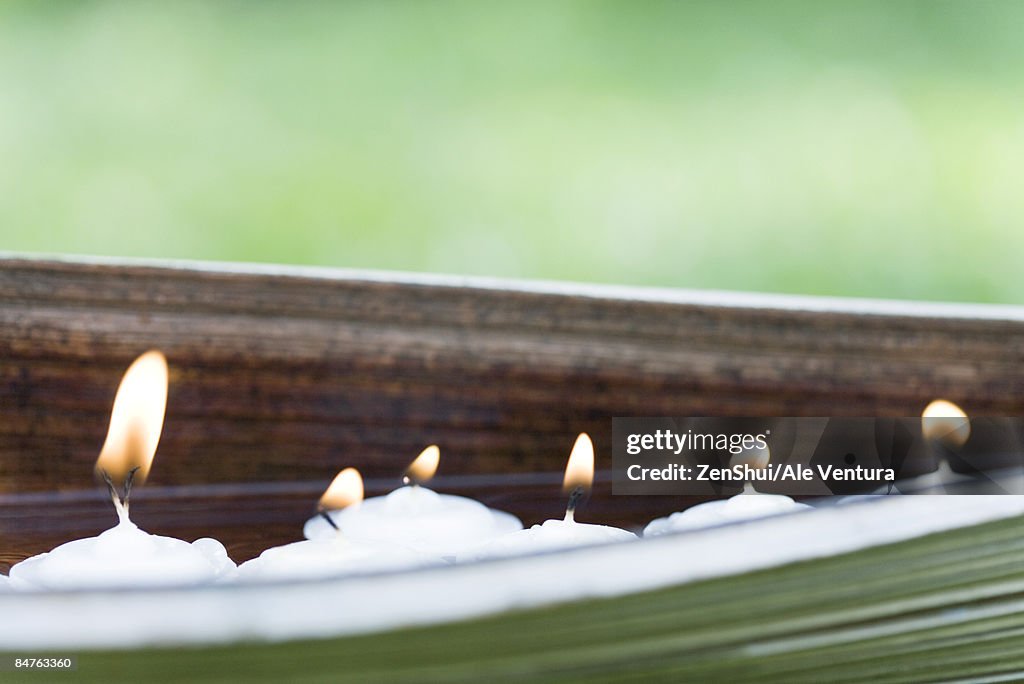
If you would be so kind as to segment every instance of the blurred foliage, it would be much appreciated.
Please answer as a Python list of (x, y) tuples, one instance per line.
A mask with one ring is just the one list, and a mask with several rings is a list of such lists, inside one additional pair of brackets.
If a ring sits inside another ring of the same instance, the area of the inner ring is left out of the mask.
[(279, 262), (696, 287), (908, 298), (1024, 302), (1020, 264), (1024, 246), (1024, 43), (1020, 39), (1024, 2), (870, 2), (841, 3), (359, 2), (346, 3), (138, 2), (2, 3), (0, 14), (0, 250)]

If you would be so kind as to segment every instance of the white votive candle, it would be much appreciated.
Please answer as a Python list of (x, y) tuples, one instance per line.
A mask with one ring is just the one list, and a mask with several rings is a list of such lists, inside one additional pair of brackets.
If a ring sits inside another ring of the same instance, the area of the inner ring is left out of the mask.
[(575, 522), (576, 503), (584, 492), (592, 484), (594, 469), (594, 450), (592, 442), (586, 433), (581, 433), (576, 440), (567, 465), (563, 489), (570, 492), (570, 498), (565, 517), (561, 519), (551, 519), (526, 529), (509, 533), (459, 554), (457, 561), (464, 562), (492, 558), (506, 557), (581, 546), (595, 545), (637, 539), (636, 535), (620, 528)]
[[(168, 370), (166, 360), (159, 351), (150, 351), (137, 358), (126, 372), (116, 394), (107, 436), (96, 465), (97, 472), (105, 479), (119, 519), (119, 524), (97, 536), (72, 541), (16, 564), (10, 569), (10, 588), (39, 590), (179, 585), (213, 581), (232, 577), (237, 569), (220, 542), (206, 538), (189, 543), (179, 539), (149, 534), (139, 529), (129, 518), (129, 500), (132, 484), (144, 481), (153, 460), (162, 428), (167, 396)], [(111, 476), (124, 479), (123, 495), (117, 492)]]
[(234, 577), (235, 565), (228, 557), (224, 546), (213, 539), (205, 538), (189, 543), (179, 539), (145, 533), (125, 517), (118, 525), (94, 537), (75, 540), (61, 545), (49, 552), (32, 557), (13, 566), (10, 573), (10, 587), (15, 589), (64, 590), (72, 589), (167, 586), (210, 582)]
[[(788, 496), (760, 493), (747, 481), (741, 493), (727, 499), (703, 503), (666, 517), (655, 519), (646, 526), (643, 532), (644, 538), (677, 531), (697, 529), (735, 522), (746, 521), (776, 515), (807, 510), (812, 507), (795, 501)], [(751, 449), (732, 457), (729, 462), (730, 468), (742, 465), (760, 469), (768, 466), (771, 456), (770, 448)]]
[(726, 499), (702, 503), (683, 511), (674, 513), (666, 517), (655, 519), (644, 528), (643, 537), (649, 537), (679, 531), (697, 529), (735, 522), (751, 520), (776, 515), (808, 510), (810, 506), (795, 501), (789, 496), (759, 493), (747, 485), (744, 492)]
[(316, 538), (267, 549), (258, 557), (242, 564), (239, 569), (239, 579), (244, 580), (304, 579), (368, 573), (442, 564), (441, 558), (424, 554), (395, 542), (375, 542), (352, 539), (346, 531), (327, 522), (329, 514), (361, 507), (364, 489), (361, 474), (354, 468), (346, 468), (337, 475), (320, 500), (320, 517), (329, 533)]
[[(327, 514), (348, 540), (385, 544), (396, 544), (425, 554), (450, 559), (462, 551), (523, 527), (521, 521), (511, 514), (489, 508), (480, 502), (466, 497), (438, 493), (421, 485), (432, 477), (439, 461), (439, 447), (429, 446), (413, 461), (406, 473), (407, 484), (384, 496), (367, 499), (357, 506), (350, 506)], [(303, 534), (311, 540), (331, 538), (336, 532), (321, 515), (306, 521)]]

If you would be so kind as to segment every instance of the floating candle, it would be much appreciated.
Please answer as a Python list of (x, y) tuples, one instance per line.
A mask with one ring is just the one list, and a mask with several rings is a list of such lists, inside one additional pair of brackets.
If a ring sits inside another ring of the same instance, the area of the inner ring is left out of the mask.
[(16, 564), (11, 570), (11, 587), (19, 589), (72, 589), (141, 586), (149, 587), (200, 583), (229, 578), (235, 573), (235, 566), (220, 543), (209, 538), (190, 543), (178, 539), (145, 533), (125, 517), (118, 525), (94, 537), (72, 541)]
[(950, 453), (964, 446), (971, 434), (971, 425), (967, 414), (957, 405), (947, 400), (938, 399), (929, 403), (921, 413), (921, 434), (923, 442), (921, 447), (936, 465), (935, 470), (915, 477), (902, 480), (890, 488), (890, 493), (925, 492), (945, 494), (948, 486), (966, 478), (952, 471), (949, 460)]
[[(747, 481), (742, 492), (727, 499), (702, 503), (680, 512), (674, 513), (666, 517), (655, 519), (646, 526), (643, 532), (645, 538), (677, 531), (699, 529), (734, 522), (756, 519), (781, 514), (809, 510), (810, 506), (795, 501), (788, 496), (760, 493)], [(770, 459), (770, 449), (753, 449), (730, 460), (730, 467), (745, 464), (753, 468), (766, 468)]]
[(477, 501), (466, 497), (438, 493), (422, 486), (432, 478), (439, 464), (440, 449), (433, 445), (426, 448), (410, 465), (404, 477), (405, 485), (384, 496), (367, 499), (356, 507), (349, 507), (312, 518), (305, 524), (304, 533), (309, 540), (335, 537), (328, 521), (333, 522), (347, 539), (386, 544), (397, 544), (424, 553), (451, 560), (461, 551), (509, 532), (522, 529), (522, 523), (513, 515), (489, 508)]
[(360, 474), (355, 468), (346, 468), (336, 476), (319, 502), (320, 514), (331, 531), (330, 535), (267, 549), (257, 558), (244, 563), (239, 568), (238, 578), (243, 581), (278, 579), (305, 579), (369, 573), (440, 564), (440, 559), (422, 554), (398, 545), (352, 540), (340, 528), (331, 529), (333, 512), (358, 507), (363, 498), (363, 482)]
[(655, 519), (644, 528), (643, 537), (649, 537), (676, 531), (698, 529), (734, 522), (811, 509), (809, 505), (798, 503), (788, 496), (759, 493), (747, 483), (743, 492), (727, 499), (702, 503), (683, 511), (674, 513), (666, 517)]
[(581, 433), (576, 440), (568, 461), (563, 482), (563, 491), (568, 493), (569, 499), (564, 519), (551, 519), (527, 529), (508, 533), (458, 556), (460, 562), (491, 558), (505, 557), (580, 546), (594, 545), (636, 539), (636, 535), (623, 529), (600, 525), (579, 523), (575, 521), (575, 510), (579, 501), (591, 486), (594, 472), (594, 450), (592, 442), (586, 433)]
[[(222, 544), (212, 539), (200, 539), (193, 543), (143, 532), (129, 519), (129, 504), (132, 485), (142, 483), (148, 474), (160, 437), (166, 404), (168, 377), (167, 361), (159, 351), (150, 351), (139, 357), (127, 370), (116, 394), (108, 433), (96, 465), (97, 472), (106, 482), (119, 520), (119, 524), (95, 537), (72, 541), (14, 565), (10, 573), (10, 586), (19, 589), (70, 589), (108, 587), (177, 585), (212, 581), (233, 576), (235, 568)], [(123, 492), (118, 492), (112, 478), (124, 481)]]

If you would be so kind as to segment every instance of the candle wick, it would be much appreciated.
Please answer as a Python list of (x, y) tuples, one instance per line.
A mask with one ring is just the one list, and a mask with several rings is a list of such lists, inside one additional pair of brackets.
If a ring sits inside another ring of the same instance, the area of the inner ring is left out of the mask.
[(570, 522), (574, 522), (575, 510), (579, 502), (585, 494), (585, 489), (581, 486), (575, 486), (569, 494), (565, 517), (565, 521)]
[(333, 519), (332, 519), (327, 510), (323, 509), (319, 510), (319, 514), (336, 532), (340, 533), (340, 529)]
[(123, 506), (126, 515), (126, 517), (129, 511), (130, 498), (132, 487), (136, 472), (139, 470), (139, 465), (131, 469), (127, 474), (124, 481), (123, 488), (124, 495), (122, 500)]
[(127, 520), (128, 516), (127, 511), (115, 486), (105, 469), (98, 470), (106, 485), (116, 512), (120, 521)]
[(120, 498), (112, 481), (105, 469), (99, 469), (99, 473), (107, 486), (110, 496), (116, 508), (121, 508), (121, 503)]
[(108, 472), (104, 469), (100, 468), (98, 470), (108, 489), (109, 494), (120, 521), (125, 521), (129, 520), (129, 512), (130, 496), (136, 471), (138, 471), (140, 467), (133, 467), (127, 474), (123, 483), (122, 490), (123, 493), (119, 493)]

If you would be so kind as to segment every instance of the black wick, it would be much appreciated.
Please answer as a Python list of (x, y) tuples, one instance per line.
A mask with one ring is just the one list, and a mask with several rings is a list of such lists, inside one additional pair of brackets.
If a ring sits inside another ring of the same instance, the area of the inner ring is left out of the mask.
[(129, 470), (124, 480), (122, 487), (122, 493), (118, 492), (108, 473), (105, 469), (98, 470), (107, 486), (115, 507), (123, 509), (126, 515), (129, 509), (130, 496), (135, 475), (139, 469), (139, 465)]
[(333, 519), (331, 517), (327, 509), (322, 508), (318, 510), (319, 515), (336, 531), (340, 531), (340, 529)]
[(574, 515), (574, 512), (580, 500), (582, 499), (586, 492), (585, 488), (581, 486), (576, 486), (570, 492), (567, 504), (566, 513), (566, 519), (572, 519)]

